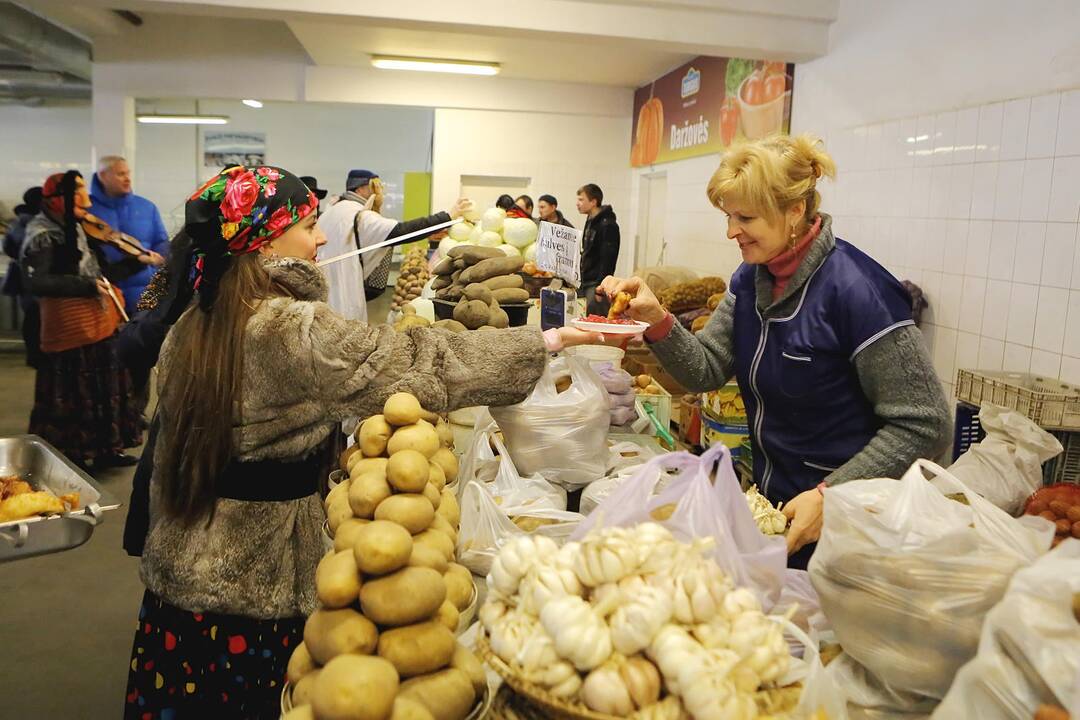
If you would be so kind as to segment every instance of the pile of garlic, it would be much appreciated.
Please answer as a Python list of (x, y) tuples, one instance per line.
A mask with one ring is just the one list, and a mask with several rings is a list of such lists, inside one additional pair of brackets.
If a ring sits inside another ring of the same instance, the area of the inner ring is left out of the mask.
[(745, 493), (747, 502), (759, 530), (766, 535), (779, 535), (785, 533), (787, 526), (787, 517), (780, 511), (780, 507), (773, 507), (769, 500), (759, 492), (755, 483)]
[(735, 587), (708, 554), (712, 541), (679, 542), (661, 524), (647, 523), (630, 528), (608, 528), (591, 531), (582, 541), (559, 546), (543, 536), (517, 537), (503, 546), (488, 575), (489, 595), (479, 614), (493, 652), (524, 678), (568, 702), (581, 703), (597, 713), (652, 720), (751, 720), (759, 715), (753, 693), (772, 686), (788, 671), (790, 656), (781, 625), (766, 616), (752, 591)]

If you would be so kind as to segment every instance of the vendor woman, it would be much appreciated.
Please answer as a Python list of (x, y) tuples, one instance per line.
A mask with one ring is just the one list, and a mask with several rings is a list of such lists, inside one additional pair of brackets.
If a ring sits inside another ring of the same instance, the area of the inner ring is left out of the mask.
[(191, 282), (170, 289), (166, 317), (180, 316), (160, 348), (158, 430), (150, 488), (150, 524), (140, 572), (146, 586), (131, 658), (125, 713), (126, 718), (277, 718), (286, 662), (301, 638), (305, 617), (316, 609), (315, 568), (324, 551), (322, 529), (325, 516), (317, 488), (322, 446), (343, 417), (376, 415), (392, 392), (412, 392), (428, 410), (440, 412), (468, 405), (505, 405), (523, 401), (542, 374), (549, 351), (602, 338), (581, 331), (522, 328), (459, 334), (429, 327), (400, 332), (341, 317), (326, 304), (327, 282), (314, 259), (325, 238), (316, 225), (318, 201), (298, 177), (276, 167), (232, 167), (211, 179), (187, 201), (180, 247), (190, 247)]
[(857, 478), (900, 477), (916, 458), (935, 458), (949, 442), (949, 408), (919, 330), (913, 324), (909, 294), (891, 274), (856, 247), (834, 236), (830, 216), (819, 211), (818, 179), (835, 174), (835, 165), (815, 137), (774, 136), (730, 149), (706, 188), (708, 199), (728, 217), (728, 237), (738, 242), (744, 263), (733, 274), (729, 291), (703, 330), (695, 336), (679, 325), (642, 280), (608, 277), (597, 291), (611, 297), (622, 290), (632, 295), (629, 316), (651, 324), (644, 336), (665, 369), (691, 392), (716, 390), (735, 375), (746, 405), (754, 449), (754, 481), (772, 503), (781, 503), (790, 523), (787, 539), (791, 567), (805, 567), (822, 528), (822, 488)]

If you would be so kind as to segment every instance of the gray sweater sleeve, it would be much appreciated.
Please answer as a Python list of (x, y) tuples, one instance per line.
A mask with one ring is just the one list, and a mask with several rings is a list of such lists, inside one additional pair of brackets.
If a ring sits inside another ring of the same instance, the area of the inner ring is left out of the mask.
[(949, 444), (951, 432), (951, 414), (945, 394), (936, 374), (920, 331), (911, 325), (891, 332), (862, 351), (854, 360), (862, 390), (872, 405), (875, 413), (885, 424), (862, 450), (826, 478), (826, 484), (833, 485), (855, 479), (878, 478), (899, 478), (917, 458), (935, 459)]
[(728, 292), (704, 327), (696, 336), (676, 322), (667, 338), (651, 344), (650, 348), (667, 371), (690, 392), (704, 392), (714, 390), (724, 385), (734, 373), (733, 327), (735, 298)]

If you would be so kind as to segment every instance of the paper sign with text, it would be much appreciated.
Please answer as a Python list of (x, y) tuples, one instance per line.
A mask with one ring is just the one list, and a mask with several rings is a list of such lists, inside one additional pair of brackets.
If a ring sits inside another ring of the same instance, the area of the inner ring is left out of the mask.
[(550, 272), (576, 287), (580, 285), (580, 262), (581, 230), (557, 224), (541, 221), (537, 240), (536, 265), (541, 270)]

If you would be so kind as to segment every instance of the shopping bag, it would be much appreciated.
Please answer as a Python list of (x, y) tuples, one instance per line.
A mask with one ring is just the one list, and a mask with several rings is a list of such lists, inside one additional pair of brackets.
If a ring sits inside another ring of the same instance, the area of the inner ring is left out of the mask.
[(498, 427), (486, 408), (479, 408), (473, 427), (473, 433), (470, 444), (461, 457), (458, 475), (459, 480), (458, 491), (459, 497), (465, 486), (466, 481), (472, 479), (478, 479), (484, 482), (491, 482), (498, 470), (499, 460), (496, 456), (492, 446)]
[(1069, 539), (1027, 568), (1017, 571), (1001, 601), (991, 610), (983, 626), (977, 656), (961, 669), (946, 696), (933, 715), (934, 720), (965, 720), (970, 717), (985, 720), (1030, 720), (1041, 703), (1063, 707), (1073, 717), (1080, 717), (1080, 621), (1075, 615), (1074, 600), (1080, 593), (1080, 541)]
[[(1054, 526), (1041, 518), (1012, 518), (932, 462), (919, 459), (899, 481), (888, 479), (857, 480), (826, 489), (824, 496), (824, 524), (819, 543), (809, 565), (811, 580), (844, 653), (866, 673), (855, 673), (845, 681), (863, 705), (906, 712), (930, 709), (944, 696), (958, 669), (975, 655), (982, 623), (989, 609), (1000, 600), (1013, 573), (1048, 550)], [(944, 493), (962, 494), (967, 504), (946, 497)], [(935, 478), (934, 484), (927, 481), (924, 472)]]
[[(523, 475), (539, 473), (549, 480), (569, 490), (576, 490), (604, 476), (607, 453), (607, 437), (609, 421), (609, 407), (607, 393), (600, 379), (585, 360), (566, 355), (561, 355), (551, 360), (528, 398), (520, 404), (490, 409), (491, 413), (506, 439), (506, 446), (515, 465)], [(570, 377), (571, 385), (561, 393), (556, 386), (557, 379)]]
[(1026, 499), (1042, 486), (1042, 464), (1061, 453), (1063, 448), (1060, 442), (1030, 419), (1017, 411), (984, 402), (979, 413), (979, 419), (987, 438), (971, 447), (949, 468), (949, 472), (971, 489), (1010, 514), (1019, 514)]

